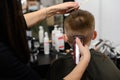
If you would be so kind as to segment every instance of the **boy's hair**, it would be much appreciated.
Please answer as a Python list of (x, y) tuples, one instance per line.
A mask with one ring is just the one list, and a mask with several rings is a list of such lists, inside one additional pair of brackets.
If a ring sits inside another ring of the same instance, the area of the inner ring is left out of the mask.
[(91, 40), (95, 27), (95, 23), (94, 16), (89, 12), (84, 10), (78, 9), (80, 10), (74, 11), (67, 17), (66, 18), (64, 22), (65, 35), (66, 34), (68, 38), (68, 43), (72, 44), (74, 40), (73, 36), (77, 35), (81, 35), (85, 37), (84, 41), (82, 42), (85, 44)]

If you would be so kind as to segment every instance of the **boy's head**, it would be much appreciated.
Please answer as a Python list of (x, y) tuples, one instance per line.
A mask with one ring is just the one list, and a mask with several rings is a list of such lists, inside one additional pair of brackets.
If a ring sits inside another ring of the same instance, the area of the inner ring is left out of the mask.
[(67, 17), (66, 18), (64, 22), (64, 25), (65, 33), (67, 37), (67, 42), (71, 45), (72, 44), (74, 40), (74, 36), (76, 35), (80, 35), (84, 36), (83, 44), (84, 43), (85, 44), (89, 44), (91, 40), (91, 39), (95, 39), (96, 35), (96, 32), (94, 31), (95, 29), (95, 22), (94, 17), (90, 12), (83, 10), (79, 9), (79, 10), (73, 12)]

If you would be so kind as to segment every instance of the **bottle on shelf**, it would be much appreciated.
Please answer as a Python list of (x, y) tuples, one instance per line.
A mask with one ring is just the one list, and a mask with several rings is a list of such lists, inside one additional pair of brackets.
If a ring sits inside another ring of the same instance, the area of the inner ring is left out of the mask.
[(44, 32), (43, 26), (39, 26), (39, 43), (42, 44), (43, 44)]
[(49, 39), (48, 34), (49, 33), (45, 32), (44, 43), (44, 54), (49, 54), (50, 52), (49, 48), (50, 49), (49, 43)]
[(64, 50), (64, 42), (63, 35), (60, 31), (59, 29), (58, 29), (55, 36), (55, 48), (57, 52), (60, 52), (61, 49), (61, 51)]
[(31, 51), (32, 47), (32, 32), (29, 28), (27, 31), (26, 29), (26, 34), (28, 42), (28, 46)]
[(54, 25), (54, 29), (52, 31), (52, 36), (51, 34), (52, 39), (51, 37), (52, 41), (52, 46), (55, 47), (55, 37), (57, 30), (57, 26), (59, 25)]

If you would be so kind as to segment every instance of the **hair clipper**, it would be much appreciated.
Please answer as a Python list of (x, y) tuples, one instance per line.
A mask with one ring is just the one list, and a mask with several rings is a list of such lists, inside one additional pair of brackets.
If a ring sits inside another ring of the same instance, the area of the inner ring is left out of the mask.
[(77, 45), (75, 40), (77, 36), (81, 41), (84, 46), (83, 42), (84, 40), (84, 36), (82, 35), (75, 35), (74, 37), (73, 50), (73, 57), (76, 64), (78, 64), (80, 60), (80, 51), (78, 45)]

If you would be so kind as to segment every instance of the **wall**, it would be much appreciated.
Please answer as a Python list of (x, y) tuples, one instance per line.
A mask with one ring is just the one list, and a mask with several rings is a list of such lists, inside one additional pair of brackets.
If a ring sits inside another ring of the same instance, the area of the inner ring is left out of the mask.
[[(120, 0), (87, 0), (89, 1), (79, 7), (82, 9), (85, 9), (89, 11), (95, 16), (96, 24), (96, 31), (98, 32), (98, 36), (97, 39), (99, 39), (100, 38), (109, 40), (115, 43), (116, 44), (120, 44), (120, 36), (119, 38), (120, 30), (120, 8), (119, 10), (120, 4), (119, 6)], [(74, 1), (79, 2), (83, 1), (85, 0), (76, 0)]]
[(116, 43), (116, 44), (120, 44), (120, 36), (119, 38), (120, 30), (120, 8), (119, 10), (120, 4), (119, 6), (120, 0), (102, 0), (101, 9), (102, 9), (101, 12), (102, 10), (101, 15), (101, 32), (99, 33), (101, 33), (100, 37), (111, 40), (112, 41)]

